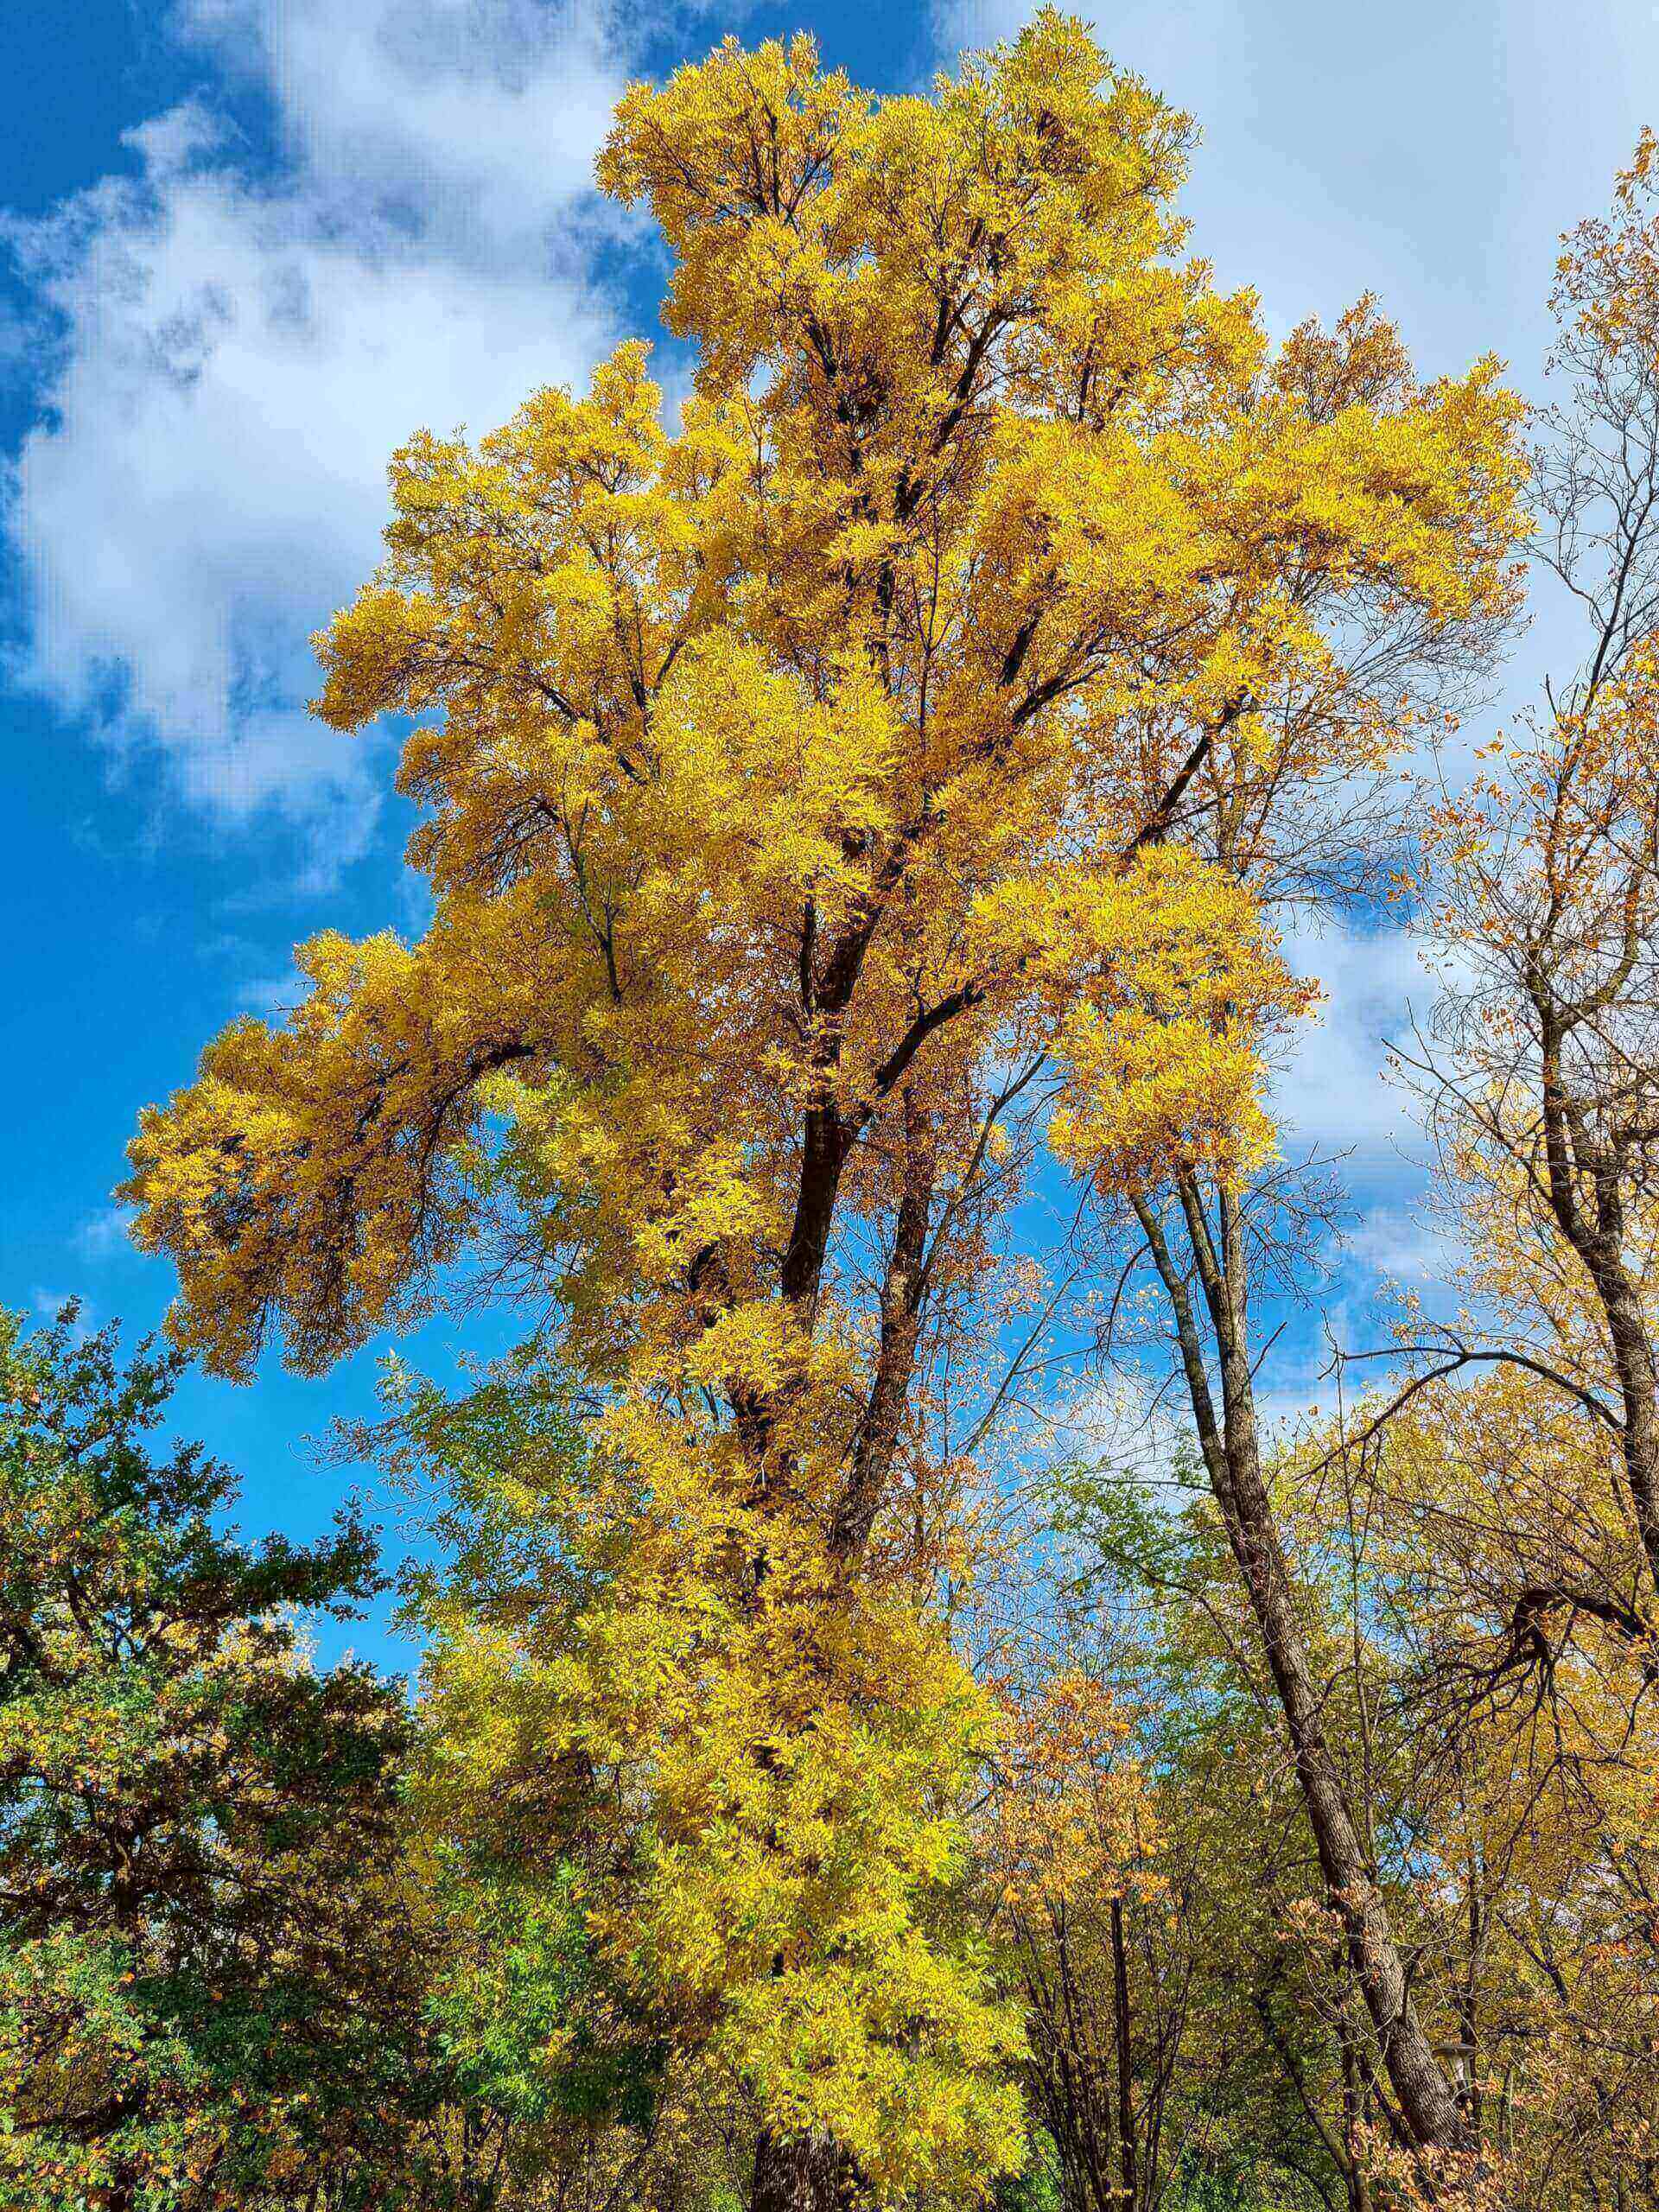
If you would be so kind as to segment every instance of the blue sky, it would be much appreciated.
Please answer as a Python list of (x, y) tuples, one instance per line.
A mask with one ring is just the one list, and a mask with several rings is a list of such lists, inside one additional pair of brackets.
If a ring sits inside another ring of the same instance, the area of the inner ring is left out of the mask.
[[(0, 747), (8, 848), (0, 898), (9, 976), (0, 1007), (3, 1299), (41, 1310), (71, 1289), (138, 1328), (160, 1318), (169, 1279), (128, 1250), (108, 1198), (137, 1108), (187, 1078), (201, 1043), (233, 1013), (283, 1003), (293, 943), (326, 923), (356, 931), (418, 921), (385, 741), (340, 740), (307, 721), (310, 634), (374, 561), (387, 451), (416, 425), (491, 427), (537, 383), (575, 378), (627, 330), (654, 332), (663, 267), (647, 229), (594, 202), (588, 164), (617, 90), (735, 29), (747, 38), (804, 26), (864, 82), (908, 88), (969, 43), (1018, 28), (1014, 0), (817, 0), (740, 9), (563, 0), (84, 0), (0, 9)], [(1256, 284), (1275, 327), (1378, 290), (1430, 372), (1495, 348), (1533, 391), (1548, 334), (1542, 304), (1559, 230), (1602, 204), (1641, 123), (1659, 114), (1659, 10), (1641, 0), (1402, 0), (1385, 15), (1296, 0), (1148, 0), (1090, 12), (1109, 50), (1196, 113), (1206, 133), (1186, 205), (1224, 281)], [(1355, 932), (1300, 948), (1332, 990), (1330, 1014), (1292, 1074), (1287, 1103), (1308, 1137), (1350, 1146), (1362, 1225), (1345, 1286), (1428, 1266), (1395, 1107), (1376, 1082), (1384, 1038), (1422, 982), (1399, 938)], [(270, 1375), (252, 1392), (192, 1380), (180, 1414), (244, 1472), (245, 1525), (308, 1533), (327, 1523), (343, 1477), (314, 1467), (304, 1440), (368, 1402), (372, 1355), (319, 1384)], [(1565, 649), (1546, 607), (1505, 682), (1511, 702)], [(1294, 1356), (1279, 1387), (1291, 1403), (1309, 1383)], [(440, 1328), (425, 1350), (442, 1362), (466, 1334)]]

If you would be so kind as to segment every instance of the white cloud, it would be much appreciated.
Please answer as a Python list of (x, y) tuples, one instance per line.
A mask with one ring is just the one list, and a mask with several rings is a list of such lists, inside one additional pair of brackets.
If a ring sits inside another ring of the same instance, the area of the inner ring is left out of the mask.
[(1421, 1207), (1382, 1204), (1372, 1208), (1362, 1224), (1345, 1238), (1346, 1251), (1354, 1264), (1381, 1281), (1391, 1282), (1408, 1291), (1443, 1288), (1453, 1284), (1457, 1269), (1467, 1257), (1466, 1249), (1455, 1236), (1427, 1217)]
[(294, 1011), (305, 999), (308, 987), (296, 968), (291, 966), (279, 974), (251, 976), (240, 982), (236, 992), (236, 1002), (239, 1009), (270, 1021), (280, 1021)]
[(78, 1257), (96, 1265), (130, 1254), (132, 1249), (128, 1237), (134, 1216), (128, 1208), (112, 1205), (97, 1211), (80, 1224), (71, 1240)]
[(1421, 1153), (1409, 1094), (1384, 1077), (1389, 1045), (1405, 1035), (1414, 1011), (1426, 1009), (1435, 988), (1411, 935), (1400, 928), (1365, 929), (1334, 921), (1290, 930), (1284, 952), (1297, 974), (1319, 979), (1326, 995), (1323, 1005), (1300, 1028), (1293, 1050), (1274, 1084), (1274, 1101), (1289, 1144), (1348, 1155), (1359, 1169), (1395, 1164)]
[(534, 251), (589, 186), (593, 152), (605, 131), (620, 85), (611, 21), (597, 6), (549, 5), (549, 0), (375, 0), (344, 9), (334, 0), (185, 0), (181, 20), (232, 67), (252, 71), (270, 84), (278, 103), (278, 126), (297, 169), (339, 191), (347, 212), (372, 194), (412, 205), (429, 241), (435, 232), (493, 255), (512, 241)]
[(9, 224), (6, 236), (41, 308), (60, 320), (63, 342), (6, 488), (5, 529), (22, 558), (28, 634), (16, 674), (121, 748), (160, 748), (188, 796), (219, 820), (245, 825), (272, 809), (310, 836), (319, 874), (357, 850), (372, 818), (374, 785), (361, 747), (307, 721), (302, 704), (315, 681), (308, 637), (377, 558), (388, 451), (417, 425), (493, 427), (539, 384), (580, 378), (612, 337), (608, 311), (572, 254), (585, 222), (591, 156), (621, 79), (604, 16), (576, 0), (191, 0), (181, 25), (264, 87), (289, 163), (275, 181), (257, 174), (211, 106), (190, 102), (131, 132), (139, 176), (105, 180), (41, 222)]

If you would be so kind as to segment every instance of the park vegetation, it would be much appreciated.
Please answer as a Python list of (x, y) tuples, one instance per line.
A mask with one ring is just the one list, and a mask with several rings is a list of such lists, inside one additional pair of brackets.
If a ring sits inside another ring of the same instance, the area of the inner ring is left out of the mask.
[[(233, 1022), (130, 1145), (135, 1237), (178, 1277), (166, 1348), (59, 1324), (0, 1337), (0, 2204), (31, 2212), (825, 2212), (992, 2205), (1005, 2212), (1653, 2212), (1659, 2197), (1659, 237), (1644, 137), (1606, 215), (1562, 242), (1549, 408), (1527, 410), (1492, 360), (1424, 383), (1375, 302), (1273, 341), (1254, 295), (1219, 291), (1178, 213), (1195, 127), (1049, 10), (924, 96), (868, 97), (799, 39), (715, 53), (624, 98), (598, 168), (601, 188), (656, 219), (691, 384), (671, 423), (638, 342), (475, 442), (419, 431), (394, 454), (385, 564), (321, 636), (321, 717), (342, 734), (395, 716), (431, 920), (419, 938), (312, 939), (291, 1014)], [(1275, 1423), (1262, 1369), (1283, 1314), (1319, 1300), (1340, 1228), (1339, 1162), (1287, 1156), (1272, 1083), (1319, 996), (1284, 956), (1287, 925), (1374, 925), (1385, 905), (1437, 963), (1439, 996), (1397, 1058), (1431, 1148), (1446, 1281), (1332, 1350), (1319, 1413)], [(443, 1382), (390, 1361), (380, 1420), (350, 1438), (421, 1526), (400, 1604), (423, 1656), (411, 1689), (312, 1653), (307, 1617), (349, 1618), (385, 1586), (360, 1520), (312, 1549), (230, 1534), (231, 1474), (161, 1433), (182, 1363), (245, 1382), (267, 1353), (315, 1375), (365, 1344), (486, 1304), (515, 1349)], [(1458, 709), (1492, 695), (1531, 580), (1576, 610), (1579, 655), (1471, 759)]]

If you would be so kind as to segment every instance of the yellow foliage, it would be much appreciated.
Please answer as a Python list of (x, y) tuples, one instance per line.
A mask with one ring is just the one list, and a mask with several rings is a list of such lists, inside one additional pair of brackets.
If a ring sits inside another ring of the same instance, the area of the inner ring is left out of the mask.
[(567, 1853), (581, 1868), (576, 1900), (608, 1970), (645, 2017), (728, 2078), (747, 2080), (779, 2128), (825, 2131), (850, 2152), (877, 2196), (895, 2195), (923, 2177), (970, 2196), (1020, 2154), (1022, 2110), (1008, 2070), (1020, 2045), (1016, 2017), (994, 1996), (985, 1959), (944, 1916), (962, 1871), (962, 1799), (994, 1736), (992, 1711), (938, 1629), (897, 1592), (830, 1590), (821, 1543), (721, 1491), (693, 1437), (633, 1404), (605, 1421), (581, 1471), (510, 1459), (520, 1491), (489, 1478), (497, 1539), (549, 1549), (560, 1567), (482, 1594), (464, 1579), (434, 1595), (426, 1619), (434, 1637), (424, 1670), (429, 1752), (421, 1791), (428, 1820), (492, 1862), (527, 1850), (550, 1871)]
[[(1305, 327), (1272, 359), (1248, 296), (1217, 296), (1202, 263), (1174, 264), (1188, 124), (1108, 63), (1077, 25), (1051, 12), (931, 96), (874, 102), (819, 67), (810, 41), (716, 54), (625, 99), (600, 170), (613, 192), (649, 201), (678, 258), (670, 314), (698, 348), (697, 395), (671, 435), (636, 342), (600, 368), (587, 399), (545, 391), (477, 448), (422, 432), (396, 456), (385, 570), (322, 638), (324, 717), (343, 730), (389, 709), (425, 718), (407, 741), (399, 786), (428, 810), (410, 849), (440, 902), (419, 949), (321, 940), (302, 956), (315, 995), (284, 1033), (243, 1023), (211, 1047), (197, 1084), (145, 1120), (133, 1153), (140, 1240), (181, 1267), (177, 1332), (221, 1370), (244, 1373), (274, 1319), (311, 1368), (416, 1305), (474, 1227), (484, 1098), (530, 1122), (540, 1172), (560, 1180), (545, 1100), (580, 1120), (613, 1186), (578, 1204), (571, 1233), (615, 1303), (646, 1255), (694, 1233), (673, 1195), (716, 1137), (747, 1175), (725, 1261), (736, 1281), (797, 1194), (804, 1116), (826, 1104), (849, 1126), (848, 1155), (898, 1114), (903, 1080), (971, 1071), (1008, 1025), (1058, 1024), (1083, 1095), (1058, 1128), (1068, 1157), (1144, 1179), (1165, 1142), (1243, 1163), (1267, 1148), (1255, 1049), (1291, 1003), (1266, 943), (1238, 916), (1239, 975), (1227, 988), (1222, 890), (1127, 859), (1169, 834), (1188, 756), (1228, 741), (1284, 754), (1311, 776), (1376, 746), (1391, 709), (1344, 667), (1327, 617), (1379, 596), (1440, 630), (1502, 610), (1517, 510), (1516, 406), (1484, 363), (1462, 380), (1418, 389), (1391, 330), (1363, 304), (1330, 336)], [(1059, 1006), (1058, 932), (1077, 922), (1082, 1006)], [(1132, 1103), (1101, 1119), (1099, 1100), (1122, 1074)]]
[(1372, 690), (1363, 637), (1385, 613), (1444, 639), (1504, 615), (1518, 512), (1517, 408), (1491, 367), (1422, 389), (1370, 306), (1271, 351), (1251, 295), (1217, 293), (1174, 210), (1192, 127), (1052, 10), (925, 96), (874, 100), (822, 67), (810, 41), (736, 47), (625, 96), (599, 167), (607, 190), (651, 207), (677, 259), (667, 316), (696, 351), (696, 393), (670, 429), (639, 344), (622, 346), (582, 397), (544, 391), (479, 443), (420, 432), (394, 456), (383, 569), (321, 639), (323, 719), (345, 732), (386, 712), (410, 716), (398, 788), (423, 810), (409, 853), (436, 902), (421, 943), (319, 938), (299, 955), (310, 995), (285, 1027), (243, 1020), (207, 1047), (197, 1080), (144, 1116), (130, 1152), (138, 1241), (179, 1269), (173, 1332), (218, 1372), (245, 1376), (273, 1330), (308, 1370), (428, 1307), (454, 1266), (483, 1244), (558, 1315), (560, 1355), (604, 1408), (597, 1447), (617, 1491), (582, 1503), (607, 1579), (545, 1648), (454, 1623), (435, 1679), (473, 1788), (574, 1758), (613, 1771), (635, 1880), (594, 1906), (629, 1974), (686, 1999), (786, 2127), (823, 2125), (886, 2190), (947, 2174), (970, 2194), (1011, 2154), (995, 2079), (1007, 2037), (968, 1961), (931, 1942), (918, 1902), (950, 1877), (950, 1779), (970, 1738), (969, 1689), (916, 1605), (933, 1562), (891, 1509), (929, 1478), (925, 1370), (937, 1313), (984, 1279), (1009, 1056), (1052, 1056), (1064, 1083), (1052, 1139), (1077, 1171), (1141, 1189), (1185, 1164), (1236, 1178), (1271, 1151), (1260, 1058), (1303, 1001), (1245, 893), (1191, 851), (1185, 810), (1237, 760), (1315, 784), (1376, 760), (1398, 733), (1395, 702)]

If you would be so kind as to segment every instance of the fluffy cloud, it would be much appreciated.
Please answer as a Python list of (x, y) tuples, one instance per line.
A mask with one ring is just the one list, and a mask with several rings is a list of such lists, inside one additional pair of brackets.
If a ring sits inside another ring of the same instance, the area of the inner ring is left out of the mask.
[(367, 197), (406, 206), (417, 216), (427, 248), (446, 238), (489, 259), (514, 246), (537, 258), (547, 235), (588, 188), (593, 152), (606, 129), (619, 87), (619, 23), (591, 0), (377, 0), (344, 10), (328, 0), (188, 0), (183, 22), (232, 69), (252, 73), (269, 86), (277, 103), (276, 126), (291, 163), (319, 189), (334, 188), (347, 218)]
[(280, 162), (255, 164), (214, 103), (191, 102), (130, 133), (138, 175), (104, 181), (39, 223), (10, 225), (7, 239), (57, 340), (37, 426), (26, 436), (7, 483), (4, 519), (26, 594), (19, 677), (119, 748), (159, 750), (187, 796), (219, 820), (244, 825), (274, 811), (305, 832), (323, 872), (358, 848), (373, 817), (364, 753), (307, 721), (311, 632), (373, 565), (384, 514), (387, 449), (416, 425), (491, 427), (538, 384), (580, 378), (613, 335), (607, 306), (580, 266), (592, 156), (622, 76), (613, 24), (577, 0), (369, 0), (343, 11), (330, 0), (190, 0), (181, 29), (268, 101)]
[(95, 1266), (132, 1256), (130, 1233), (133, 1217), (126, 1208), (111, 1205), (99, 1209), (82, 1221), (73, 1234), (72, 1244), (78, 1259)]
[(1301, 1028), (1275, 1084), (1274, 1103), (1291, 1145), (1348, 1157), (1357, 1175), (1385, 1173), (1421, 1154), (1422, 1146), (1411, 1099), (1402, 1086), (1383, 1080), (1390, 1045), (1405, 1039), (1414, 1014), (1425, 1011), (1433, 995), (1431, 979), (1410, 934), (1391, 927), (1369, 931), (1351, 924), (1333, 921), (1294, 928), (1286, 936), (1285, 954), (1297, 974), (1318, 979), (1325, 995), (1318, 1011)]

